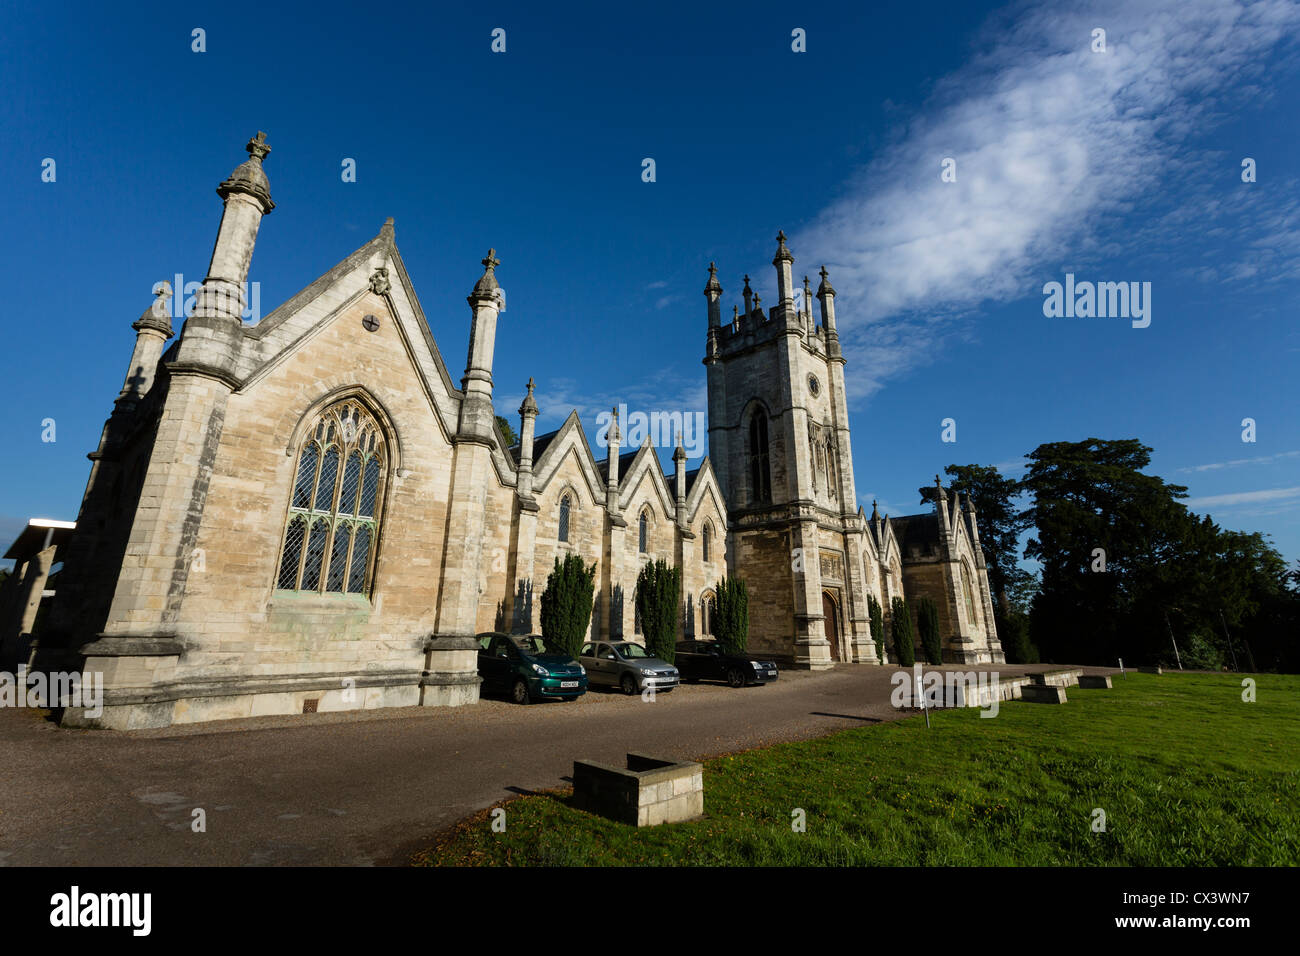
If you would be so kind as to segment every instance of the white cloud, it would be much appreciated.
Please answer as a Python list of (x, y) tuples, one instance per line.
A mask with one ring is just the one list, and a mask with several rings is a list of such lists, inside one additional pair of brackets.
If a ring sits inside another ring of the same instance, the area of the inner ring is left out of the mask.
[(1181, 473), (1201, 472), (1254, 464), (1267, 464), (1286, 459), (1300, 457), (1300, 449), (1271, 455), (1261, 456), (1192, 466), (1179, 469)]
[[(984, 303), (1038, 295), (1044, 281), (1060, 278), (1064, 265), (1104, 253), (1144, 250), (1114, 228), (1150, 196), (1165, 196), (1178, 181), (1177, 169), (1197, 162), (1187, 156), (1189, 137), (1222, 115), (1217, 96), (1261, 78), (1265, 56), (1300, 27), (1300, 6), (1289, 0), (1155, 0), (1139, 5), (1101, 3), (1084, 13), (1035, 4), (1012, 6), (986, 28), (977, 58), (938, 84), (928, 104), (861, 173), (841, 198), (791, 241), (796, 254), (827, 265), (843, 303), (840, 325), (846, 352), (857, 367), (855, 396), (866, 396), (891, 377), (925, 362), (939, 341), (953, 334), (952, 321)], [(1269, 222), (1272, 248), (1297, 246), (1295, 221), (1279, 214)], [(1100, 24), (1107, 30), (1107, 53), (1090, 52), (1091, 30)], [(957, 183), (940, 182), (940, 163), (946, 156), (957, 159)], [(1262, 264), (1257, 260), (1233, 266), (1239, 279)], [(1198, 229), (1208, 228), (1204, 207), (1197, 205)]]
[(1296, 487), (1269, 489), (1247, 492), (1242, 492), (1184, 499), (1183, 503), (1192, 510), (1202, 511), (1214, 507), (1229, 507), (1287, 500), (1300, 497), (1300, 485)]

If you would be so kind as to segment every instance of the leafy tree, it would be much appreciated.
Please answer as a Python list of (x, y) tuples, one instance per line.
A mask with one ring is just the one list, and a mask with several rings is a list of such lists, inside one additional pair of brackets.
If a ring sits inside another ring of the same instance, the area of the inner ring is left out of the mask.
[(903, 598), (894, 597), (891, 606), (891, 634), (894, 646), (895, 662), (903, 667), (910, 667), (915, 663), (914, 638), (909, 606)]
[(581, 649), (591, 618), (594, 598), (595, 562), (586, 567), (577, 555), (567, 554), (562, 561), (557, 558), (540, 601), (542, 636), (547, 649), (554, 653), (577, 657)]
[(1284, 560), (1262, 533), (1223, 532), (1223, 563), (1219, 578), (1230, 592), (1239, 592), (1245, 598), (1234, 609), (1227, 600), (1213, 623), (1219, 626), (1207, 628), (1218, 638), (1222, 637), (1227, 662), (1240, 670), (1258, 670), (1300, 672), (1300, 573), (1288, 570)]
[(635, 600), (647, 648), (654, 655), (671, 664), (675, 660), (676, 632), (681, 590), (681, 568), (671, 567), (661, 559), (646, 563), (639, 574), (636, 587)]
[(874, 596), (869, 594), (867, 599), (870, 625), (870, 633), (882, 663), (886, 663), (887, 653), (884, 641), (883, 615), (881, 606)]
[(506, 441), (506, 446), (509, 447), (520, 443), (520, 438), (514, 431), (508, 419), (500, 415), (496, 415), (495, 418), (497, 425)]
[(748, 599), (746, 582), (740, 578), (724, 578), (715, 587), (714, 634), (719, 643), (729, 653), (742, 653), (747, 649), (748, 635)]
[(1232, 657), (1231, 628), (1258, 635), (1270, 644), (1266, 668), (1287, 668), (1296, 665), (1294, 629), (1278, 640), (1276, 627), (1294, 619), (1295, 594), (1288, 591), (1285, 563), (1263, 535), (1220, 530), (1210, 517), (1191, 514), (1181, 501), (1187, 489), (1144, 473), (1152, 450), (1135, 439), (1088, 441), (1042, 445), (1030, 456), (1031, 466), (1024, 482), (1035, 503), (1027, 513), (1038, 530), (1025, 553), (1043, 563), (1042, 588), (1032, 605), (1032, 629), (1048, 660), (1112, 663), (1122, 654), (1128, 662), (1174, 664), (1185, 645), (1196, 643), (1194, 656), (1203, 662)]
[(933, 600), (927, 597), (922, 597), (918, 603), (917, 612), (917, 623), (921, 638), (923, 648), (928, 663), (935, 665), (942, 664), (942, 657), (938, 610)]
[[(1091, 438), (1084, 441), (1041, 444), (1030, 456), (1029, 470), (1022, 483), (1034, 502), (1024, 514), (1036, 527), (1036, 536), (1029, 541), (1025, 555), (1042, 563), (1042, 587), (1032, 606), (1031, 628), (1046, 659), (1112, 663), (1121, 654), (1133, 662), (1154, 660), (1169, 643), (1163, 618), (1175, 590), (1159, 580), (1158, 568), (1176, 556), (1180, 539), (1193, 529), (1179, 500), (1187, 490), (1142, 472), (1149, 463), (1151, 449), (1135, 439), (1105, 440)], [(1172, 582), (1174, 569), (1167, 569), (1166, 580)]]

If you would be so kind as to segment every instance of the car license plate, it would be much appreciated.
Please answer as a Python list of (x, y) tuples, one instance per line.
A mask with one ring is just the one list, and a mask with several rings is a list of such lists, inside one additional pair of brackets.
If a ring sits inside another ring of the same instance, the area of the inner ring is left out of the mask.
[(579, 686), (579, 681), (562, 681), (560, 685), (562, 689), (567, 688), (575, 688)]

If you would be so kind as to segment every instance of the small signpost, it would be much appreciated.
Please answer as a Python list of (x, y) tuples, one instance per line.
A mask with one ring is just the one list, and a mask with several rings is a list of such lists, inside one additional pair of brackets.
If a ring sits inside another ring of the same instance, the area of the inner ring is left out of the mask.
[(916, 666), (916, 672), (915, 676), (916, 684), (916, 693), (920, 700), (920, 706), (924, 713), (927, 729), (931, 726), (928, 712), (928, 708), (922, 685), (922, 674), (919, 662)]
[(1126, 677), (1126, 673), (1124, 667), (1122, 657), (1118, 659), (1120, 671), (1122, 677)]

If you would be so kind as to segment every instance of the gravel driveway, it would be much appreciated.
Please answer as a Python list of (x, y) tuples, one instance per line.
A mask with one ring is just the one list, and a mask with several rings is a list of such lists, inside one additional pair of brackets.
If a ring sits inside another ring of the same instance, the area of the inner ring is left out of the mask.
[[(891, 667), (841, 665), (829, 672), (788, 671), (770, 686), (734, 689), (718, 684), (684, 685), (652, 702), (594, 690), (575, 703), (549, 702), (524, 707), (491, 699), (463, 708), (416, 708), (248, 719), (135, 732), (62, 730), (42, 710), (0, 709), (0, 865), (365, 865), (403, 863), (441, 828), (523, 790), (564, 787), (575, 757), (619, 763), (629, 749), (693, 760), (777, 742), (815, 737), (900, 716), (889, 704)], [(196, 807), (206, 813), (206, 832), (194, 833), (191, 824)], [(1030, 667), (999, 666), (1004, 675), (1022, 673)]]

